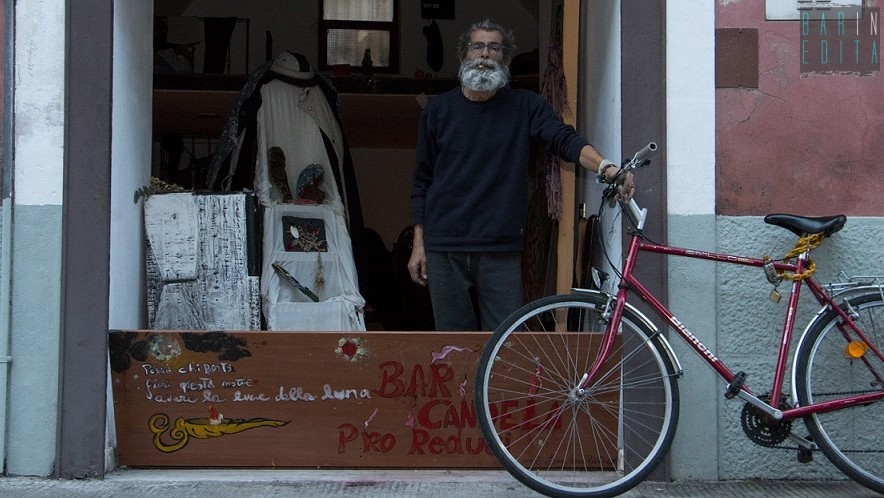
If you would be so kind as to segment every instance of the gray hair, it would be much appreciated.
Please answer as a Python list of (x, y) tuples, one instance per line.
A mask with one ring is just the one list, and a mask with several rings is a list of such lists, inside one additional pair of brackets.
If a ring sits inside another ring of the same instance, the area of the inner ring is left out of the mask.
[(499, 32), (502, 36), (503, 53), (504, 57), (504, 64), (508, 65), (512, 59), (516, 48), (514, 35), (512, 31), (489, 19), (485, 19), (474, 23), (465, 31), (459, 37), (457, 48), (460, 59), (465, 59), (472, 33), (476, 31), (494, 31)]

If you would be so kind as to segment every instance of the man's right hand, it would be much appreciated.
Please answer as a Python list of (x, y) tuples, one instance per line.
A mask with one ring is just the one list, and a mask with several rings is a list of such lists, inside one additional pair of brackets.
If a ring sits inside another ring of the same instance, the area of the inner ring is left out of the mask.
[(422, 286), (427, 286), (427, 261), (423, 241), (423, 226), (419, 224), (414, 226), (414, 232), (412, 253), (408, 264), (408, 268), (411, 279), (416, 283)]

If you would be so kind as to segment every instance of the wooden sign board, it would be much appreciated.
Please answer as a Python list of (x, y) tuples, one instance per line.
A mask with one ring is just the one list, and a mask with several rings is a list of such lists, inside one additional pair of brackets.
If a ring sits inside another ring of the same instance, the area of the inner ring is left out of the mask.
[[(499, 468), (482, 437), (473, 402), (474, 376), (488, 333), (414, 332), (226, 332), (113, 331), (109, 339), (119, 464), (131, 467), (273, 467)], [(525, 411), (501, 406), (497, 409), (514, 411), (505, 418), (508, 424), (519, 424), (518, 416)]]

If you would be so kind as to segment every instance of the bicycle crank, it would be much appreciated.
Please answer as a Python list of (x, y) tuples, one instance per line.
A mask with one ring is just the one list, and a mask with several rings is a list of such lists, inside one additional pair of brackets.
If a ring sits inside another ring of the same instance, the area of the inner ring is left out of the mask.
[[(791, 433), (792, 420), (777, 420), (747, 402), (741, 412), (741, 426), (748, 438), (758, 445), (766, 447), (773, 447), (785, 441)], [(781, 410), (791, 408), (784, 395), (782, 394), (778, 408)], [(757, 398), (768, 403), (772, 397), (767, 393)]]

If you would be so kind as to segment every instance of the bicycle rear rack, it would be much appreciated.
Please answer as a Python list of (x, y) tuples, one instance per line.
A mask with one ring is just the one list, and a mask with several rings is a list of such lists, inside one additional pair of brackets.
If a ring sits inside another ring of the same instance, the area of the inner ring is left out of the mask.
[(843, 281), (829, 283), (823, 286), (831, 298), (839, 297), (844, 294), (848, 294), (860, 289), (865, 290), (869, 288), (878, 288), (884, 300), (884, 276), (880, 275), (862, 275), (848, 276), (843, 270), (839, 274)]

